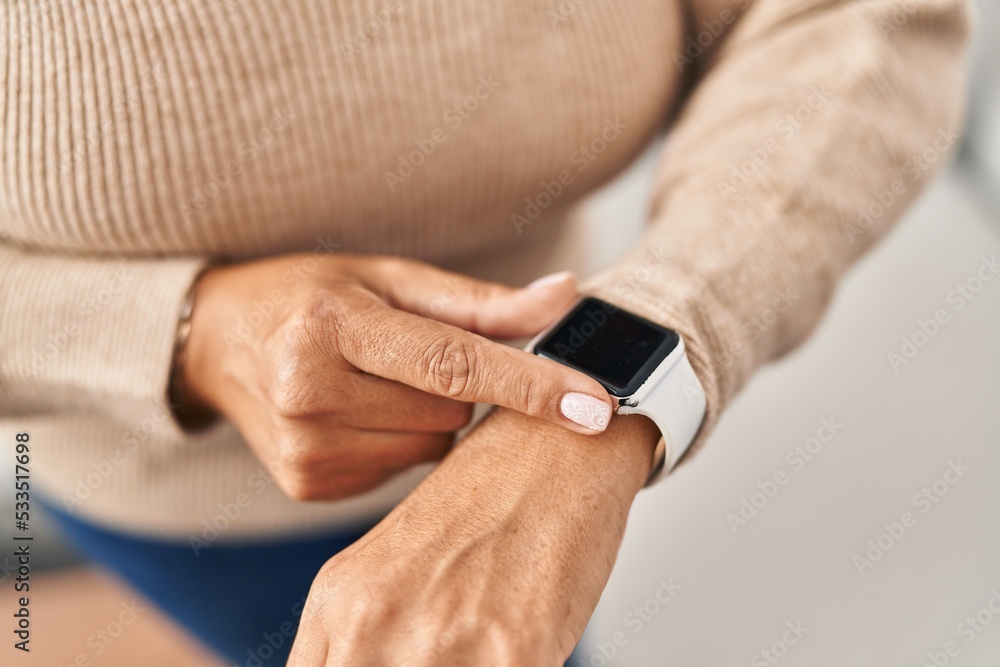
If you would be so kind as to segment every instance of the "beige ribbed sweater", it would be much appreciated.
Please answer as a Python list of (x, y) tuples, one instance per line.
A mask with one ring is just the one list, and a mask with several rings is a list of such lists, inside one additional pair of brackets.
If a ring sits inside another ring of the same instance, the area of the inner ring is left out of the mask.
[[(180, 537), (203, 533), (206, 521), (230, 525), (223, 538), (314, 528), (375, 517), (399, 498), (413, 478), (345, 502), (305, 505), (284, 499), (229, 425), (189, 439), (172, 424), (164, 396), (179, 305), (196, 271), (208, 258), (248, 258), (290, 251), (390, 253), (467, 266), (503, 251), (515, 257), (542, 240), (568, 205), (620, 171), (668, 122), (671, 130), (657, 181), (648, 234), (628, 256), (588, 282), (589, 290), (682, 332), (711, 406), (702, 441), (729, 400), (758, 366), (797, 345), (817, 323), (839, 277), (887, 228), (927, 181), (960, 122), (968, 9), (962, 1), (694, 0), (166, 0), (3, 0), (0, 7), (0, 412), (5, 443), (20, 429), (32, 432), (35, 482), (80, 516), (126, 529)], [(883, 206), (878, 194), (896, 187), (893, 205)]]

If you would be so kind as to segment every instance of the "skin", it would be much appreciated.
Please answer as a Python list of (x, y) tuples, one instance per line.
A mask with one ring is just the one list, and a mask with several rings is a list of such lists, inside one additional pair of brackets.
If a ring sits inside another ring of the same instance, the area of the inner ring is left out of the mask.
[[(183, 379), (190, 395), (226, 416), (237, 428), (286, 494), (297, 500), (333, 500), (366, 491), (413, 464), (441, 459), (451, 449), (454, 432), (469, 423), (473, 401), (505, 406), (583, 434), (595, 433), (563, 416), (558, 407), (566, 392), (586, 393), (612, 405), (604, 388), (591, 378), (559, 364), (489, 340), (484, 335), (512, 338), (534, 334), (572, 302), (576, 288), (571, 276), (536, 289), (515, 289), (451, 274), (415, 261), (383, 257), (292, 255), (209, 270), (198, 283)], [(240, 323), (262, 303), (269, 303), (272, 311), (256, 326), (240, 329)], [(304, 275), (303, 266), (315, 267)]]
[(615, 563), (631, 503), (647, 477), (658, 432), (652, 422), (641, 416), (615, 417), (605, 434), (589, 438), (503, 409), (474, 431), (411, 495), (362, 539), (327, 562), (315, 579), (288, 665), (294, 666), (478, 666), (559, 667), (568, 658), (594, 610)]
[[(294, 666), (349, 665), (561, 665), (575, 646), (607, 582), (621, 542), (629, 506), (648, 475), (658, 432), (644, 417), (615, 417), (601, 434), (567, 420), (557, 406), (567, 391), (586, 393), (612, 404), (603, 387), (587, 376), (478, 336), (521, 337), (539, 332), (576, 297), (575, 282), (568, 276), (532, 289), (515, 289), (458, 276), (409, 260), (338, 255), (320, 260), (304, 279), (290, 280), (311, 256), (294, 255), (211, 270), (198, 283), (184, 378), (192, 396), (230, 418), (288, 496), (302, 500), (341, 498), (370, 489), (415, 463), (443, 459), (433, 473), (364, 538), (329, 560), (313, 582), (289, 664)], [(472, 401), (502, 406), (453, 449), (453, 433), (469, 421)], [(271, 313), (234, 344), (232, 335), (248, 312), (270, 298)]]

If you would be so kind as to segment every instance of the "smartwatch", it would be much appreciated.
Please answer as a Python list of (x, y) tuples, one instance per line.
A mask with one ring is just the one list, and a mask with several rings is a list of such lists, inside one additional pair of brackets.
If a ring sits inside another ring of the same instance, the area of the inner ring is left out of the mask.
[(663, 435), (654, 453), (653, 467), (647, 486), (658, 480), (677, 465), (693, 441), (705, 416), (706, 402), (703, 388), (686, 355), (683, 340), (678, 333), (595, 297), (586, 296), (577, 301), (559, 321), (532, 340), (527, 349), (530, 353), (558, 362), (583, 373), (601, 383), (617, 403), (617, 414), (642, 414), (653, 420)]

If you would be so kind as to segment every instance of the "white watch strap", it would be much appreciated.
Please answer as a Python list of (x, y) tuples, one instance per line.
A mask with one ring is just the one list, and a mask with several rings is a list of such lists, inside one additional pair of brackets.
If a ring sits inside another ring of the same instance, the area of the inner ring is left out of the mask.
[(662, 440), (657, 449), (657, 457), (662, 447), (664, 451), (663, 457), (655, 459), (654, 465), (659, 468), (652, 471), (647, 486), (658, 481), (677, 465), (692, 443), (704, 419), (706, 404), (704, 390), (686, 354), (682, 354), (674, 366), (637, 407), (620, 406), (617, 412), (621, 414), (640, 414), (651, 418), (662, 433)]

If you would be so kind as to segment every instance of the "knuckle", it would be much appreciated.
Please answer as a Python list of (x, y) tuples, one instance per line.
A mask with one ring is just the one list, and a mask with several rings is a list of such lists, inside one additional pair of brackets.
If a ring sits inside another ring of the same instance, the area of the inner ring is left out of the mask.
[(298, 308), (266, 339), (264, 352), (270, 366), (267, 381), (267, 395), (279, 417), (298, 418), (325, 412), (328, 405), (327, 392), (323, 390), (324, 369), (329, 366), (328, 351), (336, 345), (338, 318), (333, 315), (329, 297), (324, 290), (319, 290), (322, 294), (309, 300)]
[(315, 328), (329, 322), (337, 322), (340, 299), (335, 289), (322, 285), (320, 286), (312, 287), (297, 309), (296, 314), (299, 324), (307, 328)]
[(368, 260), (372, 267), (377, 271), (388, 278), (401, 278), (411, 273), (420, 263), (415, 260), (408, 258), (393, 256), (383, 256), (370, 257)]
[(277, 438), (277, 459), (279, 478), (293, 481), (297, 478), (301, 478), (310, 467), (318, 462), (318, 452), (309, 439), (286, 432)]
[(469, 280), (467, 286), (471, 299), (478, 303), (486, 303), (497, 296), (501, 289), (497, 284), (479, 280)]
[(318, 499), (318, 491), (314, 484), (305, 479), (304, 476), (297, 472), (282, 475), (276, 478), (277, 485), (286, 496), (293, 500), (306, 502)]
[[(335, 608), (335, 614), (341, 618), (345, 634), (363, 632), (366, 627), (374, 631), (384, 626), (385, 619), (392, 615), (392, 604), (388, 602), (390, 590), (380, 579), (379, 575), (374, 573), (362, 573), (336, 556), (323, 566), (314, 580), (314, 584), (309, 596), (313, 601), (318, 610)], [(323, 582), (319, 587), (315, 582)]]
[(295, 419), (304, 418), (321, 412), (322, 399), (321, 392), (316, 391), (308, 380), (299, 376), (297, 369), (285, 367), (279, 370), (277, 379), (269, 384), (269, 399), (279, 417), (289, 419)]
[[(309, 394), (308, 387), (311, 374), (309, 370), (311, 355), (302, 348), (301, 343), (295, 342), (290, 344), (276, 346), (268, 356), (269, 364), (266, 380), (267, 397), (277, 414), (281, 417), (294, 418), (308, 415)], [(290, 330), (283, 338), (287, 341), (293, 336)]]
[(561, 664), (566, 653), (560, 652), (548, 636), (532, 636), (534, 633), (525, 633), (524, 628), (532, 626), (523, 625), (527, 620), (500, 619), (479, 630), (491, 652), (498, 657), (503, 664), (514, 664), (529, 667), (556, 664)]
[(526, 374), (518, 374), (513, 393), (518, 405), (518, 410), (525, 414), (536, 415), (543, 414), (548, 411), (547, 399), (549, 392), (544, 388), (544, 383)]
[(335, 347), (341, 333), (341, 325), (345, 320), (351, 295), (344, 285), (315, 286), (296, 306), (279, 333), (279, 343), (293, 352), (301, 354), (312, 354)]
[(335, 353), (337, 363), (343, 363), (343, 355), (350, 350), (356, 355), (364, 349), (363, 342), (377, 335), (374, 323), (378, 321), (376, 313), (384, 304), (364, 287), (353, 284), (345, 284), (340, 287), (339, 302), (336, 312), (324, 311), (321, 327), (318, 323), (313, 325), (314, 336), (320, 336), (321, 349)]
[(432, 392), (450, 398), (460, 398), (465, 396), (473, 385), (476, 365), (480, 352), (476, 344), (459, 336), (449, 336), (436, 341), (428, 348), (424, 361), (427, 377), (427, 383)]
[(275, 483), (284, 495), (293, 500), (301, 502), (309, 502), (330, 500), (332, 491), (324, 478), (320, 478), (310, 472), (313, 466), (304, 464), (302, 458), (294, 459), (289, 463), (284, 463), (283, 459), (279, 457), (279, 472), (274, 477)]

